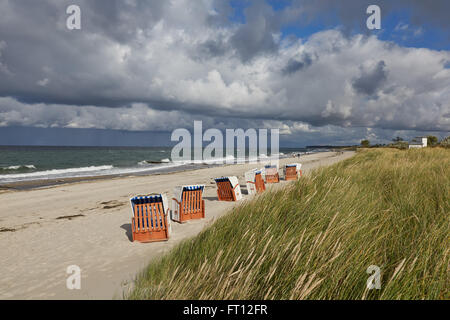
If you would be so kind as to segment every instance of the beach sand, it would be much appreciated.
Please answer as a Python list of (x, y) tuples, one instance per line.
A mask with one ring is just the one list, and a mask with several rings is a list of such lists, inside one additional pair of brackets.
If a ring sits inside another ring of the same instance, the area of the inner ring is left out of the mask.
[[(263, 166), (259, 164), (241, 164), (156, 175), (121, 177), (72, 183), (37, 189), (20, 191), (0, 191), (0, 299), (121, 299), (124, 290), (129, 290), (135, 276), (150, 262), (167, 252), (182, 240), (194, 236), (239, 203), (217, 202), (216, 187), (213, 178), (223, 176), (238, 175), (245, 200), (252, 197), (247, 196), (243, 174), (249, 169)], [(144, 244), (131, 242), (131, 211), (129, 200), (131, 196), (153, 193), (165, 193), (170, 200), (174, 187), (181, 184), (205, 184), (206, 219), (194, 221), (181, 225), (172, 221), (172, 233), (170, 241)], [(352, 156), (353, 152), (326, 152), (306, 155), (298, 159), (281, 159), (280, 164), (299, 162), (303, 164), (302, 168), (304, 175), (318, 167), (332, 164)], [(66, 286), (67, 275), (66, 270), (69, 265), (78, 265), (81, 269), (81, 290), (68, 290)], [(269, 185), (267, 189), (280, 187), (290, 182), (283, 181), (279, 184)]]

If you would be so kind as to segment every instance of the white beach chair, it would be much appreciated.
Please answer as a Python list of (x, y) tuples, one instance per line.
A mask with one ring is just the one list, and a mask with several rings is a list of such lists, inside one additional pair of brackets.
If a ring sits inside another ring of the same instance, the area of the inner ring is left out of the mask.
[(265, 190), (264, 180), (263, 176), (263, 172), (264, 170), (253, 169), (251, 170), (246, 172), (245, 175), (247, 190), (249, 195), (250, 195), (262, 192)]

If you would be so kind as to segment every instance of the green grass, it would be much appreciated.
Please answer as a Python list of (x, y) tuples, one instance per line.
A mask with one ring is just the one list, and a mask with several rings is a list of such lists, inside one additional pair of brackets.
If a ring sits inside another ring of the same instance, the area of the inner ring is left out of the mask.
[[(138, 276), (134, 290), (125, 296), (129, 299), (449, 299), (449, 224), (450, 150), (434, 148), (402, 151), (391, 149), (361, 150), (352, 158), (327, 168), (320, 169), (279, 191), (266, 193), (230, 212), (194, 238), (183, 242), (159, 260), (153, 263)], [(366, 271), (371, 264), (381, 267), (381, 290), (366, 290), (366, 282), (369, 276)]]

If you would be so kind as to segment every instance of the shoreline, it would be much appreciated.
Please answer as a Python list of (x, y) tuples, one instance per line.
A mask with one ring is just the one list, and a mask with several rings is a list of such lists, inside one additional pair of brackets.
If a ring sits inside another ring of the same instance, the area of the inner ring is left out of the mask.
[[(0, 262), (0, 299), (102, 299), (121, 298), (124, 291), (128, 291), (135, 276), (152, 261), (160, 257), (182, 241), (196, 235), (235, 206), (253, 197), (247, 195), (243, 175), (249, 169), (262, 166), (260, 164), (236, 164), (155, 175), (118, 177), (88, 181), (81, 181), (46, 187), (18, 191), (12, 190), (0, 193), (0, 255), (4, 258)], [(170, 197), (175, 186), (181, 184), (205, 184), (204, 198), (206, 206), (206, 218), (202, 220), (192, 221), (182, 225), (172, 222), (173, 231), (169, 241), (145, 244), (131, 242), (131, 212), (129, 200), (133, 195), (156, 193), (165, 193)], [(323, 152), (302, 156), (300, 160), (293, 158), (280, 159), (280, 165), (292, 162), (302, 162), (304, 174), (319, 167), (333, 164), (353, 156), (353, 152)], [(231, 175), (239, 177), (245, 200), (234, 203), (217, 201), (216, 187), (213, 178)], [(67, 274), (65, 269), (71, 265), (79, 265), (82, 271), (82, 290), (67, 290), (66, 285)], [(283, 182), (275, 185), (268, 185), (268, 189), (281, 187), (291, 182)]]
[[(183, 165), (166, 168), (151, 169), (150, 167), (147, 171), (140, 171), (125, 173), (86, 176), (70, 177), (66, 177), (45, 179), (27, 180), (21, 181), (0, 183), (0, 192), (5, 191), (19, 191), (36, 189), (71, 184), (75, 183), (92, 181), (116, 179), (138, 176), (151, 176), (166, 175), (174, 173), (193, 171), (209, 168), (225, 167), (228, 166), (239, 165), (239, 163), (226, 164), (228, 163), (216, 164), (203, 163), (201, 164), (183, 164)], [(262, 167), (267, 160), (262, 159), (257, 162), (248, 162), (244, 163), (258, 167)], [(281, 157), (280, 161), (284, 159), (294, 159), (291, 157)], [(312, 152), (308, 154), (315, 154), (321, 152)], [(296, 159), (300, 161), (301, 157)]]
[[(87, 181), (94, 181), (108, 179), (112, 179), (136, 176), (149, 176), (162, 175), (180, 172), (191, 171), (201, 169), (235, 165), (240, 163), (211, 163), (205, 162), (203, 163), (197, 163), (183, 164), (167, 167), (152, 168), (152, 167), (145, 168), (123, 167), (114, 167), (115, 169), (128, 171), (130, 172), (111, 173), (99, 174), (62, 177), (44, 178), (38, 178), (34, 179), (0, 182), (0, 193), (7, 191), (18, 191), (35, 189), (69, 184)], [(301, 157), (296, 158), (299, 162), (302, 160), (304, 156), (321, 153), (332, 152), (340, 152), (337, 150), (319, 150), (314, 151), (306, 151), (301, 153)], [(250, 164), (256, 166), (261, 166), (271, 158), (261, 158), (256, 162), (246, 162), (246, 164)], [(279, 159), (281, 160), (291, 158), (295, 158), (293, 155), (282, 154)], [(65, 169), (54, 169), (57, 170), (67, 170), (71, 168)], [(42, 171), (36, 171), (32, 173), (38, 173)], [(5, 177), (9, 175), (2, 175)], [(51, 171), (50, 169), (46, 171)]]
[[(102, 180), (106, 180), (117, 179), (136, 176), (155, 176), (188, 171), (203, 169), (203, 167), (193, 167), (196, 165), (187, 165), (185, 166), (175, 167), (168, 169), (159, 169), (152, 171), (136, 172), (120, 174), (115, 174), (72, 177), (63, 178), (45, 179), (11, 182), (0, 184), (0, 193), (2, 190), (11, 191), (22, 191), (50, 187), (65, 185), (68, 185), (81, 182), (88, 182)], [(215, 167), (211, 165), (204, 165), (204, 168)]]

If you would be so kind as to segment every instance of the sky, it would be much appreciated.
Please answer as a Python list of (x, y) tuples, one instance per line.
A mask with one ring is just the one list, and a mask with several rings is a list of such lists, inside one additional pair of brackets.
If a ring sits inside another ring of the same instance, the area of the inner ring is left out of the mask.
[[(310, 145), (352, 145), (368, 138), (372, 143), (387, 143), (399, 135), (406, 140), (423, 135), (434, 135), (440, 138), (450, 135), (450, 1), (393, 0), (389, 1), (341, 0), (259, 0), (197, 0), (150, 1), (146, 0), (0, 0), (0, 145), (171, 145), (170, 133), (177, 128), (192, 129), (195, 120), (203, 121), (203, 128), (232, 129), (264, 128), (280, 129), (280, 146), (298, 147)], [(78, 5), (81, 10), (81, 30), (69, 30), (66, 25), (68, 5)], [(381, 30), (369, 30), (366, 25), (368, 5), (378, 5), (381, 10)]]

